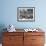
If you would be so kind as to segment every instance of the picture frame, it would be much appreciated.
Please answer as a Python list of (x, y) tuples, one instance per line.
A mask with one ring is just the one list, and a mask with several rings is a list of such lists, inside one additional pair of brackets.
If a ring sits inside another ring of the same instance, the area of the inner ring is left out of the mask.
[(30, 22), (28, 21), (33, 22), (35, 21), (35, 7), (18, 7), (17, 10), (17, 21), (24, 22)]

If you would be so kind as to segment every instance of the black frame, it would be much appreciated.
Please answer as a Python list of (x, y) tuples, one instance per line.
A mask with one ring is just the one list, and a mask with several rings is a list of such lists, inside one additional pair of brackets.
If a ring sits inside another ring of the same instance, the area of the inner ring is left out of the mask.
[[(17, 21), (24, 22), (34, 22), (35, 20), (35, 7), (17, 7)], [(24, 14), (24, 15), (23, 16), (23, 14)]]

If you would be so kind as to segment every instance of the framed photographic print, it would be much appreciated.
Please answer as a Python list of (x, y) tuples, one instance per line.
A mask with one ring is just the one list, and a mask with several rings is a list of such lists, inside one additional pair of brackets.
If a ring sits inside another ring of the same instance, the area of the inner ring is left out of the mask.
[(28, 21), (26, 22), (31, 21), (29, 22), (35, 21), (35, 7), (18, 7), (17, 10), (17, 21), (26, 21), (24, 22)]

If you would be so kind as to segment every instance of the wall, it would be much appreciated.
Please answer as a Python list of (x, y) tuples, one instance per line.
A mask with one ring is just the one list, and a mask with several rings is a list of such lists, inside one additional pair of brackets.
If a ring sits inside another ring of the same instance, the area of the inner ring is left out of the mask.
[[(39, 27), (46, 28), (46, 20), (45, 22), (46, 18), (46, 7), (45, 3), (46, 5), (46, 0), (0, 0), (0, 9), (1, 7), (0, 12), (1, 12), (0, 17), (0, 25), (3, 25), (3, 27), (6, 26), (10, 25), (8, 24), (12, 24), (17, 28), (23, 28), (21, 29), (26, 28), (32, 28), (30, 27), (35, 28)], [(35, 22), (18, 22), (17, 19), (17, 7), (35, 7)]]

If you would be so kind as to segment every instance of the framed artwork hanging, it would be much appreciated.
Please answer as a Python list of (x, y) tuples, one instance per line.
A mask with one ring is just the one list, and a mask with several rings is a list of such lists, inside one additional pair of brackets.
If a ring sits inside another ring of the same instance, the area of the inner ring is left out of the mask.
[(35, 7), (18, 7), (17, 10), (17, 21), (22, 21), (20, 22), (24, 21), (22, 22), (28, 22), (28, 21), (32, 22), (35, 21)]

